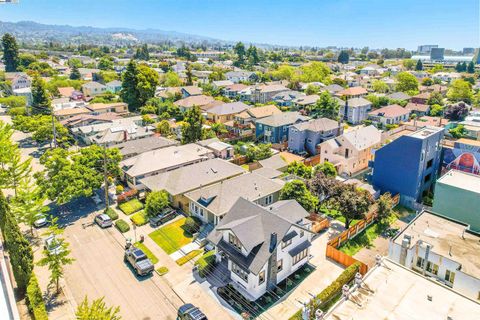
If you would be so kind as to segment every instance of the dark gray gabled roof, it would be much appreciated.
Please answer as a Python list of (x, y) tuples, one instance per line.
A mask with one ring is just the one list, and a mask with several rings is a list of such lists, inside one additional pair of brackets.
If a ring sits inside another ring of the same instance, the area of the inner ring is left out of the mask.
[[(239, 198), (215, 229), (209, 234), (208, 239), (222, 250), (226, 252), (232, 260), (247, 270), (255, 274), (259, 273), (271, 255), (270, 244), (270, 238), (273, 233), (277, 233), (277, 246), (287, 234), (293, 225), (301, 228), (303, 226), (296, 224), (309, 215), (296, 201), (292, 200), (280, 201), (269, 207), (262, 207), (243, 198)], [(231, 230), (249, 253), (246, 257), (229, 244), (222, 240), (222, 231)]]

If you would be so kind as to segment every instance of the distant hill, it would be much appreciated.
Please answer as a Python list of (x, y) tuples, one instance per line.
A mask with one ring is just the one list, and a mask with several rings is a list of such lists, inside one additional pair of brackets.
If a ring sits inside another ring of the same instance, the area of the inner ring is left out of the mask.
[(176, 43), (201, 43), (221, 45), (232, 44), (231, 42), (198, 35), (189, 34), (172, 31), (168, 31), (152, 29), (139, 30), (124, 28), (101, 28), (86, 26), (52, 25), (42, 24), (30, 21), (10, 22), (6, 22), (0, 21), (0, 34), (7, 32), (14, 34), (19, 41), (32, 42), (34, 43), (55, 41), (64, 43), (107, 44), (122, 44), (139, 42), (158, 43), (169, 41)]

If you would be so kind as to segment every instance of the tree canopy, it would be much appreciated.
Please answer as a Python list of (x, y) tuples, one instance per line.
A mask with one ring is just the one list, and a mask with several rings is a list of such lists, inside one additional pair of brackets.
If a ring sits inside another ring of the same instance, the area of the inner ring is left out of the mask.
[(15, 37), (8, 33), (5, 33), (2, 38), (3, 55), (3, 59), (5, 64), (5, 72), (16, 72), (19, 65), (19, 61), (18, 46)]
[(128, 64), (125, 72), (123, 76), (122, 87), (120, 94), (122, 98), (128, 105), (130, 111), (136, 111), (140, 109), (140, 107), (144, 106), (147, 101), (154, 96), (156, 88), (159, 84), (159, 78), (157, 72), (146, 65), (138, 65), (133, 59)]
[(400, 72), (397, 76), (397, 82), (396, 89), (397, 91), (406, 92), (414, 92), (418, 91), (418, 81), (416, 77), (410, 73), (406, 72)]
[(203, 124), (205, 120), (203, 116), (199, 107), (195, 106), (189, 109), (185, 114), (184, 119), (184, 124), (182, 127), (182, 144), (190, 143), (198, 141), (202, 139), (202, 130)]
[(318, 203), (318, 199), (314, 196), (311, 193), (307, 188), (304, 182), (300, 180), (292, 180), (294, 181), (287, 182), (282, 189), (280, 193), (280, 200), (296, 200), (306, 211), (310, 212), (314, 211)]
[(335, 120), (337, 120), (339, 116), (339, 110), (340, 106), (338, 101), (332, 97), (330, 93), (325, 91), (320, 94), (319, 98), (316, 103), (308, 108), (310, 116), (314, 118), (321, 118), (323, 117)]
[(156, 191), (150, 192), (147, 196), (146, 200), (145, 211), (147, 215), (152, 217), (158, 215), (165, 208), (169, 205), (169, 195), (167, 191), (163, 190), (159, 191)]

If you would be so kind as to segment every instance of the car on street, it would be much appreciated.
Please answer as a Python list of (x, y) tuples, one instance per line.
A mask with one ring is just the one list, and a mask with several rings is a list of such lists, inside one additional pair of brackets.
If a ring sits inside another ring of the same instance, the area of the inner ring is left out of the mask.
[(124, 261), (129, 263), (135, 270), (136, 274), (140, 276), (144, 276), (150, 274), (154, 271), (154, 266), (150, 259), (146, 255), (142, 250), (133, 246), (130, 246), (125, 250)]
[(95, 217), (95, 221), (101, 228), (105, 228), (110, 227), (113, 225), (113, 221), (112, 220), (108, 215), (103, 213), (104, 214), (100, 214)]
[(157, 227), (168, 221), (172, 219), (176, 216), (176, 213), (174, 209), (170, 208), (166, 208), (159, 214), (153, 217), (149, 218), (149, 222), (152, 227)]
[(178, 319), (181, 320), (209, 320), (206, 316), (200, 309), (196, 307), (192, 304), (189, 303), (182, 306), (178, 309)]
[(52, 254), (57, 254), (64, 250), (63, 249), (63, 248), (60, 241), (57, 239), (55, 235), (51, 235), (45, 239), (44, 242), (44, 249), (49, 251)]
[(48, 221), (45, 215), (41, 214), (39, 214), (35, 217), (36, 219), (33, 224), (35, 228), (40, 228), (48, 224)]

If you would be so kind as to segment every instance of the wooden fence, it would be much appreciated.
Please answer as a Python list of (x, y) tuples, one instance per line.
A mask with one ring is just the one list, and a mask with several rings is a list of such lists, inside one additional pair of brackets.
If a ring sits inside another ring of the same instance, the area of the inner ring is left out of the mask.
[(312, 227), (311, 231), (315, 233), (318, 233), (323, 230), (327, 229), (330, 225), (330, 221), (326, 218), (320, 216), (316, 214), (311, 214), (307, 219), (311, 221), (312, 221)]
[[(368, 270), (368, 266), (362, 262), (338, 250), (339, 247), (344, 243), (356, 236), (375, 221), (377, 215), (376, 206), (372, 206), (371, 210), (367, 213), (366, 217), (353, 226), (339, 234), (338, 236), (328, 241), (326, 251), (326, 256), (331, 259), (346, 267), (351, 265), (356, 262), (360, 263), (360, 272), (363, 276)], [(398, 194), (392, 197), (393, 202), (393, 206), (395, 206), (399, 203), (400, 197)]]

